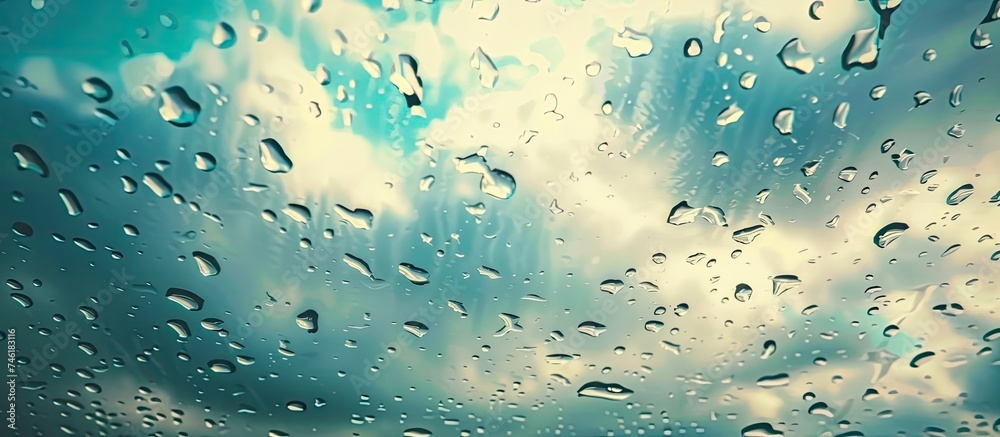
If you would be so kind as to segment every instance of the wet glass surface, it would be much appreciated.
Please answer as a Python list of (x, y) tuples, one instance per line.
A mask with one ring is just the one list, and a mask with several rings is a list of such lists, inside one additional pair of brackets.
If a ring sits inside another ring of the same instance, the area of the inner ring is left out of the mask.
[(0, 268), (7, 287), (0, 311), (8, 351), (4, 435), (325, 436), (533, 435), (888, 436), (997, 435), (1000, 431), (998, 287), (1000, 61), (989, 37), (1000, 32), (998, 0), (653, 1), (649, 0), (271, 0), (154, 1), (0, 0), (0, 144)]

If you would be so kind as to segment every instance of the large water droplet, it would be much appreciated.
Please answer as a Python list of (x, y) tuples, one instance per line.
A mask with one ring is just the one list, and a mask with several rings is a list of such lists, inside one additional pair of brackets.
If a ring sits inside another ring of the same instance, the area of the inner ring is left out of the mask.
[(780, 134), (785, 135), (791, 134), (794, 120), (795, 111), (791, 108), (784, 108), (777, 111), (773, 119), (773, 124)]
[(771, 424), (764, 422), (760, 422), (744, 427), (741, 431), (741, 437), (779, 437), (784, 436), (784, 432), (775, 430)]
[(356, 228), (366, 230), (371, 230), (373, 225), (374, 215), (368, 210), (359, 208), (354, 210), (352, 210), (337, 203), (334, 208), (335, 213), (337, 213), (341, 220)]
[(773, 295), (779, 296), (788, 291), (799, 286), (801, 284), (801, 280), (796, 275), (777, 275), (772, 277), (773, 289)]
[(414, 321), (405, 322), (403, 327), (406, 332), (408, 332), (417, 337), (420, 338), (426, 335), (429, 329), (426, 325), (420, 322)]
[(628, 389), (621, 385), (614, 383), (606, 383), (595, 381), (584, 384), (577, 391), (579, 397), (588, 397), (616, 401), (620, 401), (626, 399), (634, 393), (632, 390)]
[(883, 248), (887, 247), (891, 243), (903, 235), (903, 234), (909, 227), (907, 224), (899, 222), (893, 222), (881, 228), (874, 236), (873, 241), (878, 247)]
[(165, 198), (170, 197), (173, 193), (172, 186), (160, 175), (156, 173), (146, 173), (143, 177), (143, 183), (156, 195), (161, 198)]
[(282, 147), (277, 141), (272, 138), (268, 138), (263, 140), (259, 143), (260, 159), (263, 166), (266, 170), (272, 173), (286, 173), (290, 171), (293, 165), (291, 161), (284, 151)]
[(735, 288), (734, 293), (734, 297), (737, 301), (742, 302), (747, 302), (752, 295), (753, 289), (748, 285), (743, 283), (739, 283)]
[(44, 178), (49, 177), (49, 169), (46, 163), (34, 149), (29, 146), (22, 144), (15, 144), (12, 148), (13, 153), (18, 162), (18, 166), (19, 170), (29, 170), (38, 174)]
[(719, 113), (716, 121), (719, 126), (725, 126), (737, 122), (741, 118), (744, 113), (744, 110), (740, 108), (735, 102), (728, 107)]
[(166, 297), (170, 300), (180, 305), (190, 311), (201, 311), (205, 300), (193, 292), (184, 289), (176, 288), (169, 288), (166, 293)]
[(97, 77), (92, 77), (84, 80), (81, 84), (82, 91), (87, 95), (99, 103), (103, 103), (109, 101), (113, 96), (112, 88), (103, 80)]
[(318, 313), (311, 309), (309, 309), (299, 314), (296, 318), (296, 324), (301, 328), (305, 330), (309, 333), (314, 333), (318, 331)]
[(71, 216), (78, 216), (83, 212), (83, 208), (75, 194), (71, 191), (67, 189), (58, 189), (58, 194), (64, 205), (68, 214)]
[(779, 58), (785, 67), (801, 74), (808, 74), (813, 70), (815, 63), (812, 57), (811, 53), (807, 52), (800, 40), (796, 37), (787, 42), (778, 55)]
[(220, 359), (210, 360), (208, 364), (211, 371), (217, 373), (231, 373), (235, 372), (235, 365), (231, 362), (226, 360)]
[(192, 255), (198, 267), (200, 273), (204, 276), (213, 276), (218, 275), (221, 270), (221, 268), (217, 260), (211, 255), (207, 253), (199, 251), (194, 251)]
[(789, 375), (786, 373), (780, 373), (772, 375), (766, 375), (759, 378), (755, 384), (759, 387), (766, 388), (770, 388), (783, 387), (788, 385), (790, 381)]
[(849, 71), (852, 67), (859, 66), (865, 69), (874, 69), (877, 65), (877, 59), (879, 51), (877, 44), (878, 36), (876, 27), (859, 30), (852, 36), (842, 55), (842, 68)]
[(400, 263), (397, 270), (407, 279), (412, 283), (416, 285), (423, 285), (429, 283), (428, 272), (425, 270), (408, 263)]
[(695, 57), (699, 56), (702, 52), (702, 44), (699, 38), (690, 38), (685, 42), (684, 49), (684, 55), (687, 57)]
[(616, 47), (625, 48), (628, 55), (633, 58), (645, 56), (652, 52), (653, 47), (653, 43), (649, 36), (635, 31), (625, 26), (624, 31), (616, 33), (613, 39), (613, 45)]
[(957, 205), (968, 198), (974, 193), (974, 189), (973, 185), (969, 184), (964, 184), (949, 194), (946, 200), (946, 204), (953, 206)]
[(214, 170), (217, 164), (215, 157), (211, 154), (206, 152), (199, 152), (195, 154), (195, 165), (197, 169), (208, 172)]
[(236, 44), (237, 39), (236, 32), (232, 26), (225, 22), (219, 22), (213, 31), (212, 40), (213, 45), (221, 49), (226, 49), (231, 47)]
[(289, 204), (281, 210), (285, 215), (297, 222), (303, 224), (307, 224), (311, 219), (311, 212), (306, 206), (299, 204)]
[(190, 337), (190, 329), (188, 325), (185, 321), (177, 319), (172, 319), (167, 321), (167, 325), (173, 329), (177, 334), (180, 339), (184, 339)]
[(601, 334), (608, 330), (605, 325), (595, 322), (591, 321), (587, 321), (580, 324), (577, 328), (579, 332), (592, 337), (597, 337)]
[(480, 185), (480, 189), (484, 193), (499, 199), (508, 199), (512, 197), (516, 189), (516, 183), (512, 175), (502, 170), (496, 169), (491, 169), (490, 171), (483, 174)]
[(179, 86), (174, 86), (166, 89), (160, 94), (161, 100), (159, 110), (161, 117), (166, 121), (177, 127), (189, 127), (196, 123), (201, 111), (201, 106), (196, 102), (190, 98), (185, 89)]

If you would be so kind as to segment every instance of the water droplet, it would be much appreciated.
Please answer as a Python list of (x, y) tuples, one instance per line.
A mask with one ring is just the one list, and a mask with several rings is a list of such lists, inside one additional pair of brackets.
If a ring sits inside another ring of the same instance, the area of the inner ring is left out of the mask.
[(425, 270), (408, 263), (400, 263), (397, 270), (407, 279), (412, 283), (416, 285), (423, 285), (429, 283), (428, 272)]
[(40, 128), (45, 128), (48, 122), (47, 118), (42, 112), (34, 111), (30, 114), (29, 118), (32, 124)]
[(768, 33), (772, 26), (770, 22), (764, 17), (760, 15), (755, 21), (753, 25), (756, 30), (762, 33)]
[(702, 52), (702, 44), (699, 38), (690, 38), (685, 42), (684, 49), (684, 55), (687, 57), (695, 57), (699, 56)]
[(259, 144), (260, 159), (263, 166), (266, 170), (272, 173), (288, 173), (292, 168), (292, 162), (285, 153), (281, 145), (275, 140), (271, 138), (263, 139)]
[(774, 296), (779, 296), (786, 292), (795, 288), (801, 284), (801, 280), (795, 275), (777, 275), (771, 278), (773, 285), (772, 291)]
[(415, 321), (409, 321), (405, 322), (403, 327), (406, 332), (408, 332), (417, 337), (420, 338), (427, 334), (429, 328), (425, 324)]
[(886, 140), (881, 144), (880, 149), (881, 153), (886, 153), (890, 150), (895, 146), (896, 142), (894, 139), (891, 138)]
[(585, 72), (588, 76), (593, 77), (597, 76), (601, 71), (602, 67), (601, 63), (595, 61), (590, 63), (585, 66)]
[(716, 152), (711, 161), (711, 164), (716, 167), (719, 167), (729, 162), (730, 162), (729, 156), (724, 152)]
[(13, 153), (18, 162), (18, 166), (19, 170), (29, 170), (38, 174), (44, 178), (49, 177), (49, 169), (46, 163), (34, 149), (26, 145), (20, 144), (15, 144), (12, 148)]
[(492, 169), (488, 172), (483, 174), (481, 181), (480, 188), (482, 192), (499, 199), (508, 199), (512, 197), (516, 188), (516, 183), (513, 177), (508, 173), (502, 170), (496, 169)]
[(494, 337), (502, 337), (511, 332), (522, 332), (523, 328), (519, 324), (519, 316), (513, 314), (501, 313), (499, 316), (504, 324), (499, 330), (494, 333)]
[(840, 129), (846, 128), (847, 124), (847, 119), (850, 109), (850, 104), (846, 102), (841, 102), (838, 106), (833, 117), (833, 122), (834, 126)]
[(28, 223), (22, 222), (15, 222), (12, 226), (12, 230), (16, 235), (24, 237), (31, 237), (33, 234), (33, 229)]
[(104, 103), (110, 101), (113, 96), (112, 88), (103, 80), (97, 77), (92, 77), (82, 81), (81, 86), (83, 92), (94, 100), (99, 103)]
[(886, 91), (887, 91), (887, 87), (883, 85), (879, 85), (872, 88), (869, 94), (870, 98), (874, 101), (880, 100), (884, 96)]
[(122, 183), (123, 191), (127, 193), (131, 194), (136, 192), (138, 186), (136, 181), (130, 177), (126, 176), (122, 176), (120, 179)]
[(816, 20), (822, 20), (819, 13), (820, 9), (824, 6), (824, 2), (821, 0), (817, 0), (812, 3), (809, 8), (809, 15), (811, 19)]
[(806, 51), (801, 41), (796, 37), (787, 42), (778, 55), (779, 58), (785, 67), (801, 74), (808, 74), (813, 70), (815, 63), (810, 53)]
[(309, 333), (314, 333), (318, 331), (318, 313), (311, 309), (309, 309), (299, 314), (296, 318), (296, 324), (301, 328), (305, 330)]
[(992, 47), (992, 42), (989, 34), (982, 31), (981, 26), (977, 26), (971, 36), (970, 39), (971, 44), (975, 49), (980, 50), (987, 48)]
[(198, 103), (191, 99), (184, 88), (177, 86), (166, 88), (160, 95), (161, 99), (159, 110), (161, 117), (166, 121), (177, 127), (189, 127), (196, 123), (201, 111), (201, 107)]
[(192, 254), (193, 259), (196, 261), (199, 271), (205, 277), (218, 275), (221, 270), (221, 268), (217, 260), (211, 255), (207, 253), (198, 251), (194, 251)]
[(963, 90), (965, 85), (959, 84), (953, 90), (950, 96), (950, 105), (953, 107), (958, 107), (961, 103)]
[(788, 135), (792, 133), (795, 111), (791, 108), (784, 108), (777, 111), (773, 119), (773, 125), (781, 135)]
[(184, 289), (176, 288), (169, 288), (166, 293), (166, 297), (170, 300), (180, 305), (190, 311), (199, 311), (203, 308), (204, 301), (202, 298), (193, 292)]
[(190, 335), (190, 329), (188, 325), (185, 321), (177, 319), (171, 319), (165, 323), (174, 330), (180, 339), (187, 339)]
[(741, 431), (741, 437), (779, 437), (784, 436), (784, 432), (775, 430), (771, 424), (764, 422), (760, 422), (744, 427)]
[(226, 360), (220, 359), (215, 359), (217, 360), (212, 360), (208, 363), (210, 370), (216, 373), (232, 373), (236, 371), (235, 365), (231, 362)]
[(68, 214), (71, 216), (77, 216), (83, 213), (83, 208), (75, 194), (71, 191), (67, 189), (58, 189), (58, 194), (64, 205)]
[[(495, 87), (499, 77), (499, 73), (492, 59), (483, 51), (481, 47), (477, 47), (470, 60), (470, 64), (473, 69), (477, 70), (479, 77), (480, 85), (485, 88), (492, 89)], [(588, 75), (590, 70), (588, 65)], [(600, 68), (598, 65), (598, 72)]]
[(743, 283), (739, 283), (735, 288), (734, 293), (734, 297), (737, 301), (742, 302), (747, 302), (750, 298), (752, 294), (753, 290), (749, 285)]
[(160, 175), (156, 173), (145, 173), (143, 179), (143, 183), (156, 195), (161, 198), (165, 198), (170, 197), (173, 193), (172, 186)]
[(370, 211), (363, 209), (352, 210), (337, 203), (334, 208), (334, 210), (343, 221), (358, 229), (371, 230), (373, 225), (374, 216)]
[(766, 228), (762, 225), (756, 225), (735, 231), (732, 236), (733, 240), (739, 243), (744, 244), (749, 244), (762, 233)]
[(19, 293), (11, 293), (11, 297), (19, 304), (24, 308), (29, 308), (34, 304), (31, 298), (23, 294)]
[(199, 152), (195, 154), (195, 165), (197, 169), (208, 172), (214, 170), (217, 164), (215, 157), (211, 154), (206, 152)]
[(968, 198), (974, 193), (974, 189), (973, 185), (969, 184), (964, 184), (949, 194), (946, 200), (946, 204), (953, 206), (957, 205)]
[(811, 161), (804, 163), (800, 170), (805, 177), (810, 177), (814, 175), (818, 169), (821, 162), (820, 160), (815, 160)]
[(903, 235), (903, 234), (909, 227), (907, 224), (899, 222), (893, 222), (883, 227), (878, 231), (876, 233), (873, 239), (875, 245), (881, 248), (885, 248), (891, 243)]
[(615, 383), (606, 383), (594, 381), (585, 384), (578, 389), (577, 393), (579, 397), (588, 397), (616, 401), (620, 401), (626, 399), (634, 393), (633, 391)]
[(625, 26), (624, 31), (616, 33), (613, 39), (613, 44), (615, 47), (624, 48), (629, 56), (633, 58), (642, 57), (651, 53), (653, 46), (652, 40), (646, 35), (635, 31)]
[(914, 94), (915, 107), (923, 106), (927, 104), (932, 101), (932, 97), (928, 92), (920, 91)]
[(303, 205), (299, 204), (289, 204), (281, 211), (287, 216), (298, 223), (307, 224), (311, 219), (311, 213), (309, 209)]
[(909, 162), (917, 155), (908, 149), (905, 148), (898, 153), (890, 156), (890, 157), (899, 170), (908, 170)]
[(856, 66), (869, 70), (875, 68), (877, 65), (879, 50), (877, 43), (878, 39), (877, 27), (873, 27), (855, 32), (851, 38), (842, 55), (842, 68), (847, 71)]
[(775, 353), (776, 349), (776, 342), (772, 340), (766, 340), (763, 346), (763, 350), (760, 356), (761, 359), (767, 359)]
[(770, 388), (783, 387), (788, 385), (790, 381), (789, 375), (786, 373), (780, 373), (772, 375), (767, 375), (760, 377), (756, 382), (756, 386), (764, 388)]
[(793, 189), (793, 195), (804, 204), (809, 204), (811, 201), (811, 197), (806, 189), (800, 184), (794, 184)]
[(743, 109), (739, 108), (735, 102), (728, 107), (719, 113), (716, 121), (719, 126), (725, 126), (737, 122), (741, 118), (744, 113)]
[(913, 357), (909, 364), (913, 368), (918, 368), (927, 363), (937, 354), (931, 351), (925, 351), (918, 354)]
[(578, 332), (579, 332), (592, 337), (597, 337), (601, 334), (608, 330), (605, 325), (595, 322), (591, 321), (587, 321), (582, 323), (578, 325)]
[(624, 282), (619, 280), (613, 279), (603, 281), (600, 285), (600, 290), (611, 294), (615, 294), (619, 291), (624, 288)]
[(226, 22), (218, 22), (212, 35), (212, 44), (221, 49), (226, 49), (231, 47), (236, 43), (237, 37), (234, 28)]

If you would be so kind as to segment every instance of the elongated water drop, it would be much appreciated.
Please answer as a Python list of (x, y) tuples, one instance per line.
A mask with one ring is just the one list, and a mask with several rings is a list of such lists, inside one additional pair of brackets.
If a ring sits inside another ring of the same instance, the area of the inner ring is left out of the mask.
[(92, 77), (82, 81), (81, 86), (83, 92), (94, 100), (99, 103), (104, 103), (110, 100), (113, 96), (112, 88), (103, 80), (97, 77)]
[(193, 251), (192, 256), (196, 262), (200, 273), (204, 276), (213, 276), (218, 275), (221, 270), (221, 268), (217, 260), (211, 255), (207, 253), (199, 251)]
[(286, 173), (290, 171), (293, 165), (290, 159), (285, 153), (282, 147), (277, 141), (272, 138), (263, 139), (259, 144), (260, 159), (264, 169), (272, 173)]
[(64, 205), (68, 214), (71, 216), (78, 216), (83, 212), (83, 208), (75, 194), (71, 191), (67, 189), (58, 189), (58, 194)]
[(881, 248), (885, 248), (891, 243), (901, 237), (905, 231), (910, 227), (907, 224), (899, 222), (895, 222), (884, 226), (878, 231), (876, 233), (873, 239), (874, 244)]
[(13, 153), (18, 162), (18, 170), (28, 170), (38, 174), (44, 178), (49, 177), (49, 169), (46, 163), (36, 151), (29, 146), (22, 144), (15, 144), (12, 148)]

